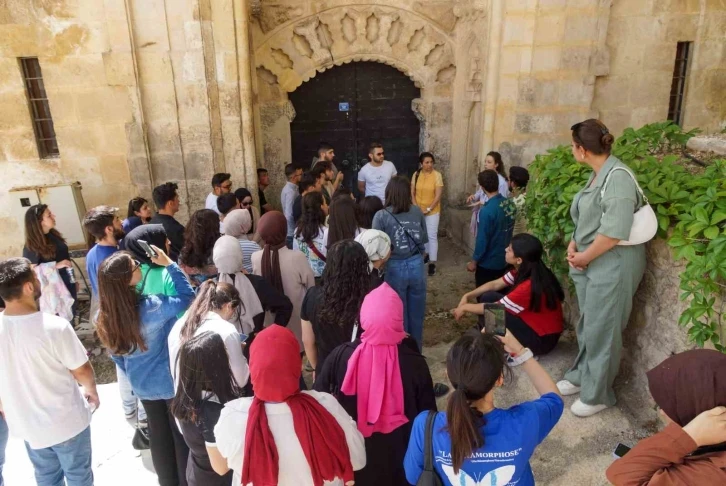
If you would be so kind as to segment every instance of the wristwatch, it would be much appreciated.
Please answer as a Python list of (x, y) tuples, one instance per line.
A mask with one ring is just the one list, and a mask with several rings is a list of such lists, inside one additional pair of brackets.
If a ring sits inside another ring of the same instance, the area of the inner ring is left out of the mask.
[(529, 348), (524, 348), (522, 352), (521, 351), (517, 356), (512, 355), (512, 359), (509, 364), (513, 367), (519, 366), (534, 356), (532, 352)]
[(431, 212), (432, 209), (429, 207), (426, 209), (426, 212)]

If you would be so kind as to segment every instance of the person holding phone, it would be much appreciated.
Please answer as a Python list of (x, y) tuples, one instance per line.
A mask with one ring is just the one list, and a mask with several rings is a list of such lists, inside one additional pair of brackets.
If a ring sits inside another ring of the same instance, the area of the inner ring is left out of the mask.
[(152, 460), (161, 485), (186, 484), (186, 468), (189, 450), (170, 413), (170, 402), (174, 395), (174, 385), (169, 364), (168, 336), (179, 314), (187, 309), (195, 297), (194, 291), (179, 266), (157, 246), (151, 245), (156, 256), (150, 259), (156, 265), (167, 268), (177, 296), (159, 294), (151, 295), (140, 295), (136, 288), (142, 280), (141, 264), (127, 251), (116, 252), (101, 263), (98, 276), (100, 309), (97, 328), (98, 337), (111, 354), (114, 361), (126, 375), (136, 396), (140, 398), (147, 414)]
[[(509, 332), (501, 337), (469, 330), (453, 345), (447, 356), (447, 374), (454, 388), (448, 402), (446, 412), (438, 413), (434, 419), (432, 439), (434, 469), (445, 486), (474, 485), (501, 485), (534, 486), (535, 482), (529, 461), (538, 446), (557, 424), (564, 410), (564, 403), (554, 382), (547, 372), (532, 356), (532, 352), (526, 348)], [(505, 352), (516, 357), (516, 364), (520, 365), (539, 395), (538, 399), (521, 403), (507, 409), (500, 409), (494, 406), (496, 388), (503, 386), (506, 374), (512, 374), (505, 360)], [(425, 453), (424, 447), (428, 412), (422, 412), (414, 421), (404, 464), (408, 484), (416, 484), (424, 469)]]
[[(463, 296), (457, 308), (452, 311), (457, 321), (466, 313), (483, 315), (488, 304), (501, 303), (506, 311), (505, 323), (508, 330), (536, 355), (546, 354), (555, 347), (563, 330), (563, 319), (562, 302), (564, 298), (563, 289), (555, 276), (542, 260), (544, 250), (540, 241), (534, 236), (525, 233), (514, 236), (505, 252), (506, 263), (513, 266), (514, 270), (510, 271), (501, 278), (488, 282)], [(471, 298), (477, 298), (479, 303), (474, 304), (468, 303)], [(511, 287), (506, 296), (504, 290)]]

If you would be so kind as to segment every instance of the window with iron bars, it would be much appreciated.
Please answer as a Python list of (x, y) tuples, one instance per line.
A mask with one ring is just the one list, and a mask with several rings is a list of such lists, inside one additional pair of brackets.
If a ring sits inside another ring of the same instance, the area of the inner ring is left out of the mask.
[(685, 95), (685, 90), (689, 66), (690, 57), (692, 52), (692, 42), (678, 42), (670, 96), (668, 119), (679, 125), (683, 124), (683, 107)]
[(40, 158), (49, 158), (59, 156), (59, 151), (51, 113), (42, 75), (40, 66), (37, 58), (21, 58), (20, 63), (22, 68), (33, 126)]

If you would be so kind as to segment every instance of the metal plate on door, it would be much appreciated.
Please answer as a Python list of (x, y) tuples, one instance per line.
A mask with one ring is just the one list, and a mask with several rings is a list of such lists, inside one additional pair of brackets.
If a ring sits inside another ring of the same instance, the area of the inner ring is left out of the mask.
[(347, 112), (350, 111), (350, 107), (348, 102), (340, 102), (339, 105), (339, 111), (343, 112)]

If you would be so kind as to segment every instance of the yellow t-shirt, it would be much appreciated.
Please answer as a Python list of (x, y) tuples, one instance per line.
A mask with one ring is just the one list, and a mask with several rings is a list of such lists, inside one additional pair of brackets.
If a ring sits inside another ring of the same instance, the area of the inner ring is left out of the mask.
[[(419, 171), (418, 178), (414, 174), (415, 186), (415, 197), (416, 203), (423, 211), (431, 205), (435, 198), (435, 191), (437, 187), (444, 187), (443, 180), (441, 173), (435, 170), (428, 174), (423, 171)], [(432, 211), (425, 215), (432, 215), (440, 213), (440, 201), (435, 207), (432, 207)]]

